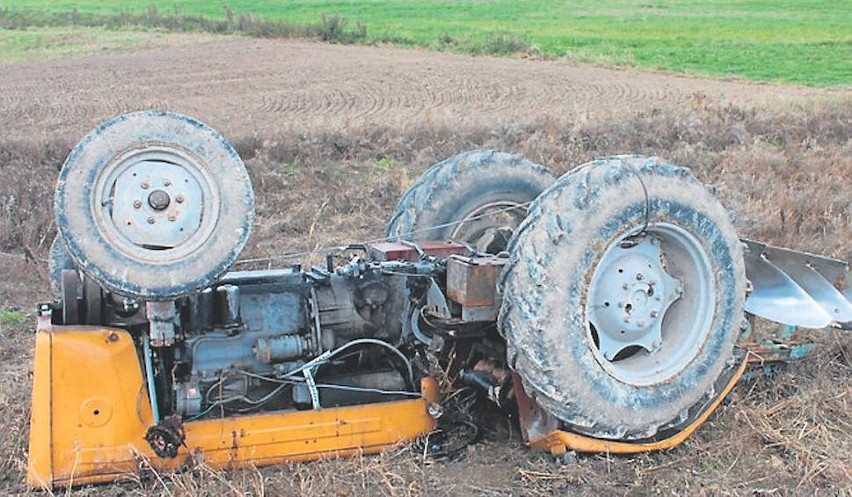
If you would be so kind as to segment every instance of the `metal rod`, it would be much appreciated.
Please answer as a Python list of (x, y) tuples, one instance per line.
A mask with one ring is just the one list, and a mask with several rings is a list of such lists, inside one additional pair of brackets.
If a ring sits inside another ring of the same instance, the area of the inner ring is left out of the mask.
[(158, 402), (154, 379), (152, 355), (148, 335), (146, 334), (143, 338), (143, 354), (145, 358), (145, 368), (146, 378), (154, 424), (157, 425), (160, 421), (158, 406)]

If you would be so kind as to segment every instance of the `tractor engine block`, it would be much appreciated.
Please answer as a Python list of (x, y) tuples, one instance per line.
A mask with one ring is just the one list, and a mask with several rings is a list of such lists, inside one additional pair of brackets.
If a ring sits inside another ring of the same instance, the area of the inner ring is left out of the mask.
[[(207, 289), (172, 301), (138, 302), (99, 287), (85, 276), (81, 285), (74, 270), (64, 270), (63, 285), (83, 287), (62, 292), (82, 296), (72, 302), (61, 302), (53, 316), (56, 324), (73, 324), (74, 316), (81, 316), (85, 323), (127, 328), (139, 343), (156, 406), (163, 417), (175, 412), (186, 418), (200, 418), (218, 408), (230, 414), (269, 410), (315, 408), (321, 406), (340, 406), (394, 398), (394, 393), (416, 392), (417, 376), (410, 360), (416, 347), (430, 345), (437, 326), (454, 333), (476, 323), (493, 322), (499, 303), (493, 284), (503, 260), (494, 256), (469, 257), (469, 248), (459, 244), (430, 242), (423, 244), (386, 243), (348, 248), (349, 261), (334, 268), (330, 257), (325, 267), (237, 271), (228, 272)], [(322, 380), (322, 387), (311, 386)]]
[[(355, 277), (327, 272), (317, 269), (305, 274), (297, 267), (290, 269), (233, 272), (228, 274), (215, 286), (187, 299), (182, 314), (188, 318), (182, 329), (184, 338), (175, 342), (174, 410), (183, 415), (196, 415), (212, 402), (235, 396), (247, 396), (251, 390), (261, 390), (265, 382), (256, 376), (281, 377), (304, 365), (307, 361), (357, 338), (368, 337), (393, 342), (399, 342), (401, 331), (401, 307), (389, 298), (388, 285), (401, 285), (401, 277), (382, 277), (380, 267), (370, 268), (366, 274)], [(295, 388), (292, 399), (297, 403), (305, 398), (301, 388)]]

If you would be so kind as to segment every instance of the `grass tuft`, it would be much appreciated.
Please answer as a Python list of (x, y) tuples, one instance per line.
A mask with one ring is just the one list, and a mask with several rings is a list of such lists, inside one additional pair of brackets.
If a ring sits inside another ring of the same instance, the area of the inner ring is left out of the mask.
[(525, 36), (518, 35), (508, 32), (488, 32), (483, 40), (472, 42), (466, 46), (463, 46), (465, 51), (475, 54), (490, 55), (504, 55), (527, 54), (531, 51), (529, 44)]
[(367, 37), (367, 27), (359, 22), (351, 27), (346, 19), (337, 14), (331, 15), (322, 14), (319, 21), (311, 23), (297, 23), (269, 20), (247, 13), (236, 14), (230, 6), (226, 6), (223, 19), (194, 15), (174, 13), (164, 14), (154, 5), (141, 12), (125, 10), (109, 14), (84, 13), (78, 10), (46, 12), (0, 8), (0, 29), (21, 30), (36, 28), (67, 26), (82, 26), (114, 30), (137, 29), (153, 29), (175, 32), (241, 35), (260, 38), (310, 38), (332, 43), (349, 44), (364, 41)]
[(0, 325), (9, 326), (13, 326), (18, 325), (23, 323), (25, 316), (23, 312), (15, 310), (9, 310), (5, 309), (0, 311)]

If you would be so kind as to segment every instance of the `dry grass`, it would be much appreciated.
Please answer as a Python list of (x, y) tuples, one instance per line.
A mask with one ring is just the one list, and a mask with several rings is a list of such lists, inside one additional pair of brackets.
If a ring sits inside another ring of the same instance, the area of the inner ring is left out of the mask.
[[(284, 132), (279, 136), (229, 136), (249, 164), (258, 200), (258, 223), (246, 257), (277, 255), (380, 236), (401, 192), (430, 164), (459, 151), (476, 148), (495, 148), (520, 152), (560, 173), (595, 156), (616, 153), (654, 154), (692, 167), (700, 178), (717, 186), (719, 197), (734, 212), (741, 235), (851, 260), (852, 207), (849, 184), (852, 173), (852, 102), (831, 107), (757, 111), (715, 106), (697, 94), (693, 107), (674, 114), (638, 115), (625, 122), (580, 123), (545, 121), (529, 125), (462, 132), (426, 125), (404, 130), (377, 128), (322, 132)], [(777, 495), (848, 494), (852, 488), (852, 423), (850, 419), (850, 339), (847, 333), (818, 334), (824, 350), (819, 357), (791, 366), (773, 378), (762, 377), (739, 384), (732, 401), (681, 447), (665, 453), (629, 457), (581, 456), (566, 466), (520, 447), (518, 439), (490, 439), (471, 448), (464, 459), (457, 462), (426, 461), (402, 447), (382, 455), (237, 471), (216, 471), (203, 467), (175, 475), (150, 475), (115, 485), (78, 489), (77, 495), (531, 495), (580, 494)], [(0, 257), (0, 306), (30, 310), (35, 300), (48, 298), (43, 259), (55, 230), (51, 214), (53, 178), (76, 137), (57, 137), (50, 141), (0, 142), (0, 251), (17, 255)], [(28, 312), (28, 323), (0, 326), (0, 493), (26, 492), (24, 484), (33, 316)]]

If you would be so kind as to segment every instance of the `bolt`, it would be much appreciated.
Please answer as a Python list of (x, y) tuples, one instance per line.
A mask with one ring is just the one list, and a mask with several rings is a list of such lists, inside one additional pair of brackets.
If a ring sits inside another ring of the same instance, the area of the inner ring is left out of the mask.
[(653, 318), (659, 317), (657, 316), (659, 315), (658, 311), (654, 310), (653, 309), (650, 313), (650, 317)]
[(149, 184), (148, 180), (146, 180), (141, 183), (141, 188), (144, 189), (148, 189), (150, 186), (150, 182)]
[(177, 198), (176, 196), (176, 201), (179, 203), (183, 203), (185, 200), (185, 198), (183, 194), (178, 194)]
[(171, 221), (175, 221), (177, 216), (175, 216), (177, 215), (173, 212), (168, 215), (168, 220)]
[(142, 204), (143, 203), (139, 200), (135, 200), (133, 203), (134, 208), (137, 209), (141, 208)]
[(172, 183), (171, 182), (169, 179), (165, 179), (163, 183), (165, 187), (171, 186)]
[(644, 279), (644, 277), (642, 273), (637, 273), (636, 275), (636, 279), (640, 281)]
[(149, 217), (147, 221), (149, 224), (153, 224), (155, 223), (155, 219), (153, 217)]
[(149, 195), (148, 200), (149, 205), (154, 209), (160, 211), (165, 209), (169, 206), (170, 200), (169, 194), (162, 190), (156, 189)]
[(624, 290), (628, 290), (630, 287), (631, 286), (627, 283), (624, 283), (622, 286), (622, 287)]

